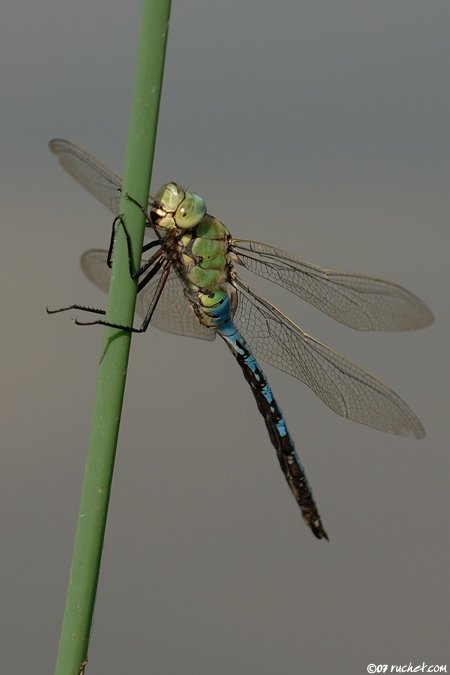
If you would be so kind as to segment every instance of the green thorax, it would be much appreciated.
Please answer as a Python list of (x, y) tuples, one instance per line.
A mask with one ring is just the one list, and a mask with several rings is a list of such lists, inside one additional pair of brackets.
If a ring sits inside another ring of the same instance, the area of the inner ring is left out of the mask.
[(228, 263), (228, 249), (229, 233), (226, 227), (215, 218), (207, 213), (206, 205), (204, 199), (195, 193), (185, 190), (178, 184), (172, 182), (163, 186), (156, 196), (152, 206), (152, 221), (161, 232), (166, 232), (170, 246), (173, 261), (180, 275), (193, 292), (207, 292), (209, 296), (216, 291), (223, 290), (227, 279)]
[(219, 326), (220, 322), (227, 319), (227, 310), (222, 311), (223, 307), (228, 307), (228, 280), (230, 261), (228, 255), (230, 234), (225, 226), (215, 218), (207, 213), (206, 204), (202, 197), (190, 191), (186, 191), (176, 183), (172, 182), (163, 186), (156, 196), (151, 209), (152, 224), (162, 233), (166, 243), (167, 251), (178, 274), (183, 281), (194, 311), (202, 324), (213, 329)]
[(182, 265), (185, 278), (192, 287), (211, 292), (221, 290), (227, 279), (228, 253), (229, 232), (223, 224), (211, 215), (206, 214), (197, 226), (182, 236), (179, 242), (180, 261)]

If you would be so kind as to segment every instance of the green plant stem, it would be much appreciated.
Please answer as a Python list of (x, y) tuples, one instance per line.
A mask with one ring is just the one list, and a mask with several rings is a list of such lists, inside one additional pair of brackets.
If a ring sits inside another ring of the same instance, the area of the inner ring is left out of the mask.
[[(105, 328), (87, 459), (81, 497), (79, 516), (75, 538), (72, 563), (56, 666), (55, 675), (77, 675), (83, 671), (88, 649), (101, 557), (125, 385), (131, 334), (111, 328)], [(139, 46), (124, 176), (124, 195), (129, 194), (140, 204), (147, 204), (154, 151), (171, 0), (144, 0), (141, 37)], [(137, 284), (130, 278), (127, 250), (123, 229), (119, 227), (114, 252), (114, 260), (109, 293), (107, 317), (110, 321), (124, 325), (132, 325), (136, 298)], [(135, 270), (139, 264), (145, 225), (144, 216), (138, 207), (123, 196), (120, 209), (131, 238)]]

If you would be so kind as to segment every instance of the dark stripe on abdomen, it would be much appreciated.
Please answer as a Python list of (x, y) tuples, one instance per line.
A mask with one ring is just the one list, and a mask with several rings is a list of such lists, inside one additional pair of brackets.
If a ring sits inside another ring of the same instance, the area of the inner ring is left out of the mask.
[(301, 510), (304, 520), (317, 538), (328, 538), (323, 526), (313, 495), (302, 464), (295, 449), (295, 445), (288, 431), (284, 417), (275, 399), (271, 388), (264, 373), (252, 353), (249, 345), (230, 321), (226, 327), (218, 332), (224, 340), (240, 365), (245, 377), (253, 392), (259, 410), (264, 419), (272, 443), (276, 450), (279, 462), (290, 488)]

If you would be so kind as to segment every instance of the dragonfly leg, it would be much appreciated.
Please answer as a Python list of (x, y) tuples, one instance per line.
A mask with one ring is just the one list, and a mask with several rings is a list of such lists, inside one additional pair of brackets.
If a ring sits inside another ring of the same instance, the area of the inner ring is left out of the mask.
[(113, 221), (112, 225), (110, 242), (108, 250), (107, 259), (107, 265), (110, 269), (112, 268), (113, 252), (116, 236), (118, 224), (122, 224), (127, 238), (127, 242), (129, 258), (131, 261), (130, 254), (131, 243), (130, 241), (128, 232), (125, 227), (123, 222), (123, 218), (120, 213)]
[[(150, 322), (170, 273), (171, 265), (166, 262), (166, 266), (160, 279), (151, 303), (148, 309), (145, 317), (140, 327), (136, 328), (116, 323), (103, 320), (99, 320), (88, 322), (82, 322), (75, 318), (75, 323), (78, 325), (102, 325), (133, 333), (142, 333), (146, 331)], [(163, 263), (162, 260), (158, 265), (158, 262), (143, 281), (145, 285), (150, 280), (161, 267)], [(106, 314), (101, 310), (97, 310), (98, 313)], [(81, 310), (86, 308), (80, 307)]]
[[(153, 268), (149, 271), (147, 275), (142, 278), (139, 282), (138, 287), (138, 293), (143, 289), (161, 268), (164, 263), (164, 259), (156, 260), (156, 262), (152, 261), (152, 259), (150, 259), (142, 265), (139, 271), (139, 276), (142, 276), (148, 269), (153, 262), (154, 264)], [(161, 252), (158, 252), (158, 258), (162, 257), (161, 256)], [(151, 257), (155, 258), (156, 254)]]
[(143, 246), (142, 251), (143, 253), (147, 251), (156, 246), (160, 246), (161, 245), (161, 241), (158, 239), (159, 240), (154, 240), (150, 242), (149, 242)]
[[(131, 332), (145, 332), (149, 324), (159, 298), (166, 282), (170, 269), (170, 265), (167, 271), (165, 270), (158, 284), (154, 297), (140, 328), (136, 329), (132, 327), (103, 320), (84, 322), (75, 319), (76, 325), (95, 325), (99, 324)], [(162, 257), (163, 250), (158, 250), (152, 258), (145, 262), (138, 271), (140, 277), (146, 272), (147, 273), (141, 280), (138, 286), (138, 293), (142, 290), (161, 268), (166, 261)], [(106, 315), (106, 310), (100, 309), (75, 303), (65, 307), (53, 309), (46, 307), (47, 314), (52, 314), (72, 310), (78, 310), (102, 315)], [(147, 271), (153, 264), (153, 266), (148, 272)]]
[[(156, 290), (149, 307), (147, 313), (141, 326), (141, 332), (144, 332), (147, 328), (150, 322), (159, 300), (163, 291), (171, 270), (171, 265), (167, 262), (157, 286)], [(151, 272), (143, 281), (144, 285), (150, 280), (151, 276)]]
[(120, 330), (131, 333), (141, 333), (146, 331), (146, 326), (144, 330), (142, 327), (138, 328), (131, 327), (116, 323), (102, 320), (88, 322), (80, 321), (77, 317), (74, 321), (75, 324), (79, 326), (83, 326), (100, 325)]
[(62, 308), (50, 309), (46, 306), (46, 311), (48, 314), (52, 314), (66, 311), (73, 310), (73, 309), (78, 310), (104, 315), (106, 314), (106, 311), (101, 309), (91, 307), (78, 304), (73, 304)]
[(145, 217), (146, 222), (146, 226), (150, 227), (154, 226), (153, 225), (151, 218), (148, 213), (144, 206), (143, 206), (135, 199), (132, 196), (127, 193), (126, 192), (124, 196), (133, 203), (141, 210)]
[(164, 259), (160, 260), (164, 253), (162, 249), (160, 249), (154, 253), (152, 257), (145, 261), (137, 271), (131, 275), (134, 280), (138, 279), (154, 264), (154, 268), (150, 271), (150, 275), (146, 278), (145, 282), (142, 281), (139, 283), (138, 292), (145, 286), (161, 267), (164, 262)]
[[(131, 278), (136, 279), (145, 271), (140, 268), (134, 272), (133, 265), (133, 258), (131, 238), (125, 224), (122, 213), (113, 220), (110, 243), (107, 258), (107, 264), (110, 269), (112, 267), (113, 255), (113, 251), (118, 227), (122, 225), (126, 238), (130, 274)], [(148, 243), (143, 246), (142, 251), (143, 253), (156, 246), (160, 246), (161, 242), (157, 239)], [(155, 261), (150, 258), (150, 261), (146, 261), (146, 269)]]

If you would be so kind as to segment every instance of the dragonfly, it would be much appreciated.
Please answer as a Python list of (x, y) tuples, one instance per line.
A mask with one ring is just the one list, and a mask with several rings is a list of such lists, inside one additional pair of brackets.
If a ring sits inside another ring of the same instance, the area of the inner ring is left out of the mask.
[[(142, 251), (155, 250), (149, 258), (143, 258), (139, 270), (132, 270), (130, 241), (127, 237), (131, 276), (139, 283), (136, 310), (143, 319), (141, 327), (124, 326), (102, 319), (76, 322), (84, 325), (101, 324), (132, 332), (145, 332), (149, 323), (169, 333), (211, 341), (218, 336), (224, 341), (242, 370), (255, 398), (283, 473), (307, 525), (318, 539), (328, 539), (310, 484), (283, 415), (259, 360), (291, 375), (304, 383), (330, 408), (343, 417), (391, 434), (420, 439), (426, 433), (416, 414), (393, 390), (354, 363), (305, 332), (281, 311), (252, 287), (240, 274), (241, 268), (281, 286), (342, 324), (358, 330), (405, 331), (426, 327), (433, 322), (433, 314), (422, 300), (397, 284), (362, 274), (324, 268), (305, 261), (270, 245), (233, 237), (224, 224), (208, 212), (204, 198), (171, 181), (151, 198), (146, 209), (146, 233), (151, 238)], [(119, 211), (122, 181), (119, 176), (86, 151), (66, 140), (54, 139), (49, 145), (62, 167), (89, 192), (116, 215), (109, 251), (96, 249), (86, 251), (81, 258), (82, 271), (100, 289), (108, 291), (116, 228), (124, 223)], [(74, 309), (106, 315), (104, 310), (77, 304), (57, 309), (46, 309), (50, 313)]]

